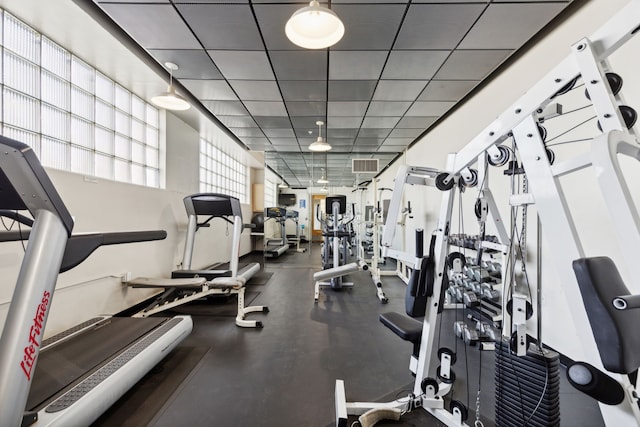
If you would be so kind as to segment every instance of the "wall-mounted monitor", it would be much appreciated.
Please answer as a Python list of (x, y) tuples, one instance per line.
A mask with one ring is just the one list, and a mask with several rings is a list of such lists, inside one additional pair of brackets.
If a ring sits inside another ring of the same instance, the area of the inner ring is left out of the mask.
[(281, 206), (294, 206), (296, 203), (296, 195), (294, 194), (290, 194), (280, 193), (278, 196), (278, 205)]

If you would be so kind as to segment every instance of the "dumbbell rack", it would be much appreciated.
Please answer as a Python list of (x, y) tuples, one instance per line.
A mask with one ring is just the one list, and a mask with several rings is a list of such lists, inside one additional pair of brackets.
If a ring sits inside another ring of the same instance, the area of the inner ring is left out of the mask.
[[(447, 296), (455, 309), (462, 305), (469, 311), (467, 318), (473, 321), (474, 325), (470, 325), (465, 321), (464, 328), (459, 324), (453, 326), (457, 336), (473, 346), (480, 340), (480, 348), (484, 350), (494, 350), (493, 337), (485, 332), (491, 328), (500, 332), (502, 325), (502, 296), (500, 291), (502, 276), (502, 264), (489, 260), (482, 260), (481, 265), (477, 265), (477, 260), (469, 256), (465, 258), (464, 272), (451, 278)], [(482, 245), (484, 254), (491, 254), (500, 253), (498, 239), (494, 236), (486, 236), (482, 242), (477, 236), (459, 234), (449, 236), (449, 246), (475, 250)], [(467, 329), (472, 328), (478, 333), (472, 332)], [(491, 248), (485, 246), (496, 246)]]

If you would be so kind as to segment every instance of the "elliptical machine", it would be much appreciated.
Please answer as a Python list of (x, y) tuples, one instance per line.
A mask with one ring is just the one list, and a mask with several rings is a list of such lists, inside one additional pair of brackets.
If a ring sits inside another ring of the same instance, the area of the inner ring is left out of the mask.
[(346, 220), (346, 195), (335, 195), (327, 196), (325, 201), (327, 215), (325, 219), (319, 218), (323, 226), (323, 234), (324, 240), (321, 252), (323, 270), (314, 274), (315, 286), (315, 302), (318, 302), (320, 287), (330, 287), (334, 290), (339, 290), (346, 287), (353, 287), (353, 283), (343, 281), (342, 276), (361, 270), (369, 269), (366, 263), (354, 263), (346, 264), (348, 257), (348, 244), (347, 239), (351, 239), (352, 233), (348, 227), (353, 218)]

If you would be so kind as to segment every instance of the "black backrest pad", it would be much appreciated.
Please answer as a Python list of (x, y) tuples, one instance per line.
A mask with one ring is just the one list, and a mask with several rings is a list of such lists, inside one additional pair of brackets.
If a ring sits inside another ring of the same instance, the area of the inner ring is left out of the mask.
[(429, 256), (422, 258), (420, 270), (414, 270), (411, 275), (405, 294), (405, 306), (406, 314), (412, 317), (420, 317), (425, 315), (428, 298), (433, 295), (433, 289), (435, 269), (434, 256), (436, 239), (433, 235), (430, 243)]
[(0, 209), (17, 210), (29, 210), (32, 215), (37, 211), (42, 209), (52, 212), (60, 218), (70, 237), (73, 226), (73, 219), (32, 149), (25, 144), (0, 136)]
[(628, 289), (625, 285), (613, 261), (607, 257), (580, 258), (573, 262), (573, 267), (583, 299), (584, 304), (594, 335), (603, 365), (608, 371), (625, 374), (635, 371), (640, 365), (640, 335), (637, 330), (640, 325), (640, 309), (616, 310), (612, 302), (615, 297), (629, 294)]

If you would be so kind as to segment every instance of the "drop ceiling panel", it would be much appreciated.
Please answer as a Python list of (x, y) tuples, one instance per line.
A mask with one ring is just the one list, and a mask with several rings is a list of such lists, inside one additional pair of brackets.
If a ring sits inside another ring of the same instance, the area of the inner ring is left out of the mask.
[(397, 38), (394, 49), (454, 49), (463, 38), (469, 28), (476, 20), (485, 8), (485, 4), (416, 4), (412, 3)]
[(504, 50), (457, 50), (451, 55), (436, 75), (435, 78), (439, 79), (458, 80), (480, 80), (487, 76), (490, 72), (503, 62), (512, 51)]
[(188, 90), (198, 98), (204, 100), (239, 100), (227, 82), (223, 80), (197, 80), (181, 79), (180, 83), (184, 85)]
[(358, 128), (338, 128), (330, 127), (327, 131), (327, 138), (333, 140), (337, 138), (341, 138), (342, 139), (346, 138), (350, 138), (352, 142), (357, 135), (359, 130)]
[(411, 105), (411, 102), (407, 101), (372, 101), (370, 104), (366, 114), (369, 116), (378, 116), (382, 117), (387, 116), (400, 116), (404, 115), (407, 110)]
[(374, 80), (379, 78), (383, 67), (387, 57), (387, 51), (332, 51), (330, 52), (329, 73), (329, 79), (334, 80)]
[(256, 116), (279, 116), (286, 117), (288, 116), (287, 111), (283, 102), (275, 101), (245, 101), (244, 104), (247, 109), (251, 115)]
[(389, 135), (389, 139), (394, 138), (416, 138), (424, 131), (420, 128), (416, 129), (410, 129), (396, 128), (392, 130), (392, 131)]
[(203, 105), (209, 109), (214, 115), (248, 115), (248, 111), (240, 101), (202, 101)]
[(327, 122), (328, 126), (332, 129), (336, 129), (347, 128), (347, 129), (354, 128), (359, 128), (362, 122), (362, 117), (328, 117)]
[(357, 102), (351, 101), (329, 101), (327, 104), (327, 112), (328, 116), (364, 116), (367, 110), (368, 102), (361, 101)]
[(235, 50), (262, 50), (264, 46), (250, 8), (248, 4), (180, 4), (176, 6), (181, 14), (189, 23), (192, 30), (205, 49), (220, 50), (228, 49)]
[(266, 129), (270, 128), (277, 129), (281, 129), (290, 128), (291, 124), (289, 117), (267, 116), (255, 116), (254, 118), (256, 122), (261, 128)]
[(229, 83), (241, 100), (268, 101), (281, 101), (282, 99), (277, 85), (275, 81), (236, 80), (230, 80)]
[(314, 102), (326, 100), (326, 91), (327, 85), (326, 81), (279, 81), (280, 90), (281, 90), (283, 98), (287, 101), (312, 101)]
[(322, 117), (326, 117), (326, 103), (319, 101), (287, 101), (286, 106), (288, 113), (293, 116), (303, 116)]
[(230, 127), (230, 129), (236, 136), (244, 138), (246, 137), (257, 138), (264, 138), (265, 136), (261, 129), (256, 127)]
[(454, 81), (432, 80), (427, 85), (427, 86), (418, 98), (419, 101), (458, 101), (470, 91), (474, 87), (480, 82), (476, 81), (468, 81), (460, 80)]
[(275, 78), (266, 53), (262, 51), (225, 51), (207, 50), (208, 53), (226, 79), (231, 80), (275, 80)]
[(529, 4), (492, 4), (473, 27), (459, 46), (460, 49), (516, 49), (523, 44), (536, 33), (548, 22), (562, 10), (566, 5), (557, 3), (533, 3)]
[(382, 79), (389, 79), (408, 80), (412, 79), (421, 80), (431, 79), (436, 72), (450, 54), (449, 50), (406, 51), (397, 50), (393, 50), (390, 55), (386, 65), (382, 74)]
[(272, 51), (269, 56), (271, 60), (275, 74), (279, 80), (314, 80), (325, 81), (327, 73), (327, 57), (328, 53), (325, 51), (301, 51)]
[[(298, 9), (308, 5), (307, 1), (239, 0), (118, 0), (99, 2), (94, 0), (160, 64), (171, 60), (181, 66), (174, 75), (178, 92), (188, 91), (252, 150), (267, 150), (267, 163), (290, 183), (309, 183), (311, 163), (327, 159), (333, 185), (338, 182), (353, 183), (354, 177), (350, 172), (350, 159), (355, 156), (380, 158), (382, 168), (425, 132), (526, 41), (571, 2), (552, 0), (334, 0), (332, 6), (346, 25), (345, 37), (331, 49), (305, 50), (286, 39), (284, 28), (286, 21)], [(321, 131), (333, 147), (330, 155), (313, 155), (307, 150), (318, 134), (317, 119), (328, 123)], [(89, 0), (73, 0), (84, 5)]]
[(257, 127), (257, 125), (253, 118), (249, 116), (223, 116), (221, 115), (217, 117), (224, 125), (230, 128), (235, 127), (243, 128), (244, 127)]
[(414, 101), (427, 84), (427, 81), (411, 80), (381, 80), (378, 84), (373, 97), (373, 100), (382, 101)]
[(358, 138), (376, 138), (383, 139), (387, 137), (390, 133), (393, 127), (383, 128), (385, 127), (375, 127), (377, 128), (369, 127), (367, 128), (363, 127), (358, 134)]
[(171, 5), (147, 4), (101, 4), (102, 8), (133, 38), (140, 44), (148, 49), (196, 49), (200, 48), (198, 41), (178, 14)]
[(203, 50), (189, 49), (183, 49), (179, 50), (169, 49), (152, 49), (148, 51), (159, 63), (164, 65), (167, 62), (172, 62), (179, 66), (179, 69), (173, 72), (174, 77), (180, 79), (223, 79), (222, 75), (208, 55)]
[(365, 117), (362, 123), (362, 128), (393, 128), (399, 121), (400, 117)]
[(328, 95), (330, 101), (369, 101), (373, 95), (377, 84), (377, 80), (330, 80)]
[(437, 117), (411, 117), (405, 116), (398, 121), (396, 128), (402, 128), (419, 129), (423, 130), (427, 128), (437, 120)]
[(419, 117), (430, 116), (441, 116), (456, 103), (449, 101), (416, 101), (406, 113), (406, 116), (415, 116)]
[(399, 25), (406, 9), (406, 5), (369, 5), (365, 8), (359, 5), (349, 5), (344, 4), (333, 7), (333, 8), (345, 25), (345, 36), (331, 49), (340, 50), (368, 50), (372, 49), (379, 50), (391, 48)]
[(293, 129), (289, 128), (265, 128), (263, 130), (265, 135), (271, 139), (273, 143), (285, 143), (289, 139), (291, 140), (289, 142), (297, 143)]

